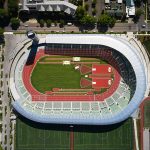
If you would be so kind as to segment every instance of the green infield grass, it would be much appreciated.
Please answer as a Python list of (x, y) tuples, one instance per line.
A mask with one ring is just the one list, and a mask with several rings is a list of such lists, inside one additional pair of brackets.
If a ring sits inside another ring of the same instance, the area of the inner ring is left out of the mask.
[[(74, 126), (73, 129), (74, 138), (73, 140), (74, 146), (74, 150), (133, 150), (133, 130), (132, 121), (133, 120), (129, 119), (126, 121), (115, 125), (103, 126)], [(24, 118), (19, 118), (17, 119), (16, 130), (16, 148), (15, 150), (64, 150), (70, 150), (70, 129), (69, 125), (56, 125), (48, 124), (46, 125), (33, 122), (28, 120)]]
[(144, 127), (146, 128), (150, 128), (150, 99), (149, 101), (145, 101), (144, 104)]
[(73, 65), (69, 65), (55, 64), (43, 64), (37, 63), (37, 64), (32, 73), (31, 80), (32, 85), (39, 91), (43, 93), (45, 93), (45, 91), (49, 91), (53, 89), (51, 88), (62, 88), (69, 89), (74, 88), (72, 89), (79, 88), (80, 88), (80, 80), (81, 76), (79, 71), (75, 70)]
[[(58, 58), (70, 59), (71, 58), (72, 60), (72, 57), (68, 56), (50, 55), (51, 56), (46, 56), (41, 58), (37, 63), (32, 73), (31, 78), (31, 82), (35, 89), (37, 89), (39, 92), (44, 93), (47, 91), (51, 91), (53, 88), (72, 89), (80, 89), (80, 80), (82, 76), (79, 70), (75, 70), (74, 67), (74, 65), (69, 65), (57, 64), (57, 62), (62, 62), (64, 61)], [(101, 64), (105, 64), (108, 63), (104, 61), (97, 58), (91, 58), (83, 57), (83, 60), (80, 61), (83, 62), (91, 62), (91, 64), (85, 64), (88, 66), (92, 66), (92, 63), (97, 62)], [(48, 63), (46, 62), (52, 62), (55, 64)], [(82, 59), (82, 57), (80, 58)]]

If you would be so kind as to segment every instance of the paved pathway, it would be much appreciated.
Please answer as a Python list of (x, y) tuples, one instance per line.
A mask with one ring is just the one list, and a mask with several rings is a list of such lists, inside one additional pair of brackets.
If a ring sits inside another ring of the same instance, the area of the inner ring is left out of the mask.
[[(2, 144), (3, 148), (7, 148), (5, 149), (10, 150), (10, 112), (11, 114), (10, 107), (10, 98), (7, 96), (9, 95), (8, 92), (8, 78), (5, 77), (8, 76), (9, 72), (8, 65), (9, 64), (8, 59), (8, 50), (5, 45), (4, 53), (4, 57), (5, 57), (4, 61), (3, 70), (3, 88), (4, 94), (2, 98), (3, 114), (3, 125), (2, 140), (3, 138)], [(7, 40), (5, 44), (8, 45), (9, 45), (9, 43)]]
[[(14, 121), (12, 120), (10, 118), (13, 114), (11, 110), (12, 109), (10, 103), (11, 105), (11, 99), (9, 97), (8, 88), (9, 78), (7, 77), (5, 77), (9, 75), (10, 65), (10, 63), (9, 58), (11, 53), (12, 55), (14, 51), (17, 44), (18, 43), (25, 38), (25, 35), (11, 35), (5, 34), (5, 40), (4, 57), (5, 57), (4, 61), (3, 70), (4, 70), (3, 75), (3, 87), (4, 95), (2, 97), (3, 115), (3, 123), (2, 140), (2, 147), (7, 150), (13, 150), (14, 148), (14, 140), (12, 140), (12, 144), (11, 146), (10, 139), (10, 134), (13, 134), (13, 138), (14, 136), (14, 129), (15, 119)], [(12, 122), (13, 121), (13, 127), (11, 132), (10, 124), (12, 123)], [(7, 139), (5, 142), (5, 138)], [(5, 112), (6, 110), (6, 114)]]

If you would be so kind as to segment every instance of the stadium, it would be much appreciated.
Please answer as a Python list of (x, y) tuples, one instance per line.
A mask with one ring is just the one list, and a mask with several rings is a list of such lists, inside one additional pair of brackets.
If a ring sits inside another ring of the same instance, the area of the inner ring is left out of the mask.
[(29, 33), (27, 38), (17, 45), (17, 51), (14, 51), (12, 59), (10, 74), (10, 79), (9, 83), (11, 95), (13, 99), (12, 106), (13, 104), (14, 109), (25, 117), (31, 120), (42, 123), (71, 124), (100, 125), (106, 125), (118, 123), (128, 118), (134, 113), (141, 103), (144, 98), (148, 95), (149, 85), (148, 69), (143, 52), (141, 52), (140, 48), (136, 47), (130, 42), (124, 38), (109, 35), (89, 34), (91, 35), (82, 34), (54, 34), (42, 36), (38, 39), (37, 35)]

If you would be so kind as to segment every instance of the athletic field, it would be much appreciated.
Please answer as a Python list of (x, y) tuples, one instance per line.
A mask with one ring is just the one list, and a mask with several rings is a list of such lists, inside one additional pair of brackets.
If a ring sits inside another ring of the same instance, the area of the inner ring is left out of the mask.
[(144, 102), (144, 127), (146, 128), (150, 128), (150, 100), (148, 100)]
[(40, 124), (33, 122), (30, 121), (24, 118), (17, 119), (16, 132), (16, 150), (68, 150), (72, 149), (77, 150), (133, 150), (133, 134), (132, 120), (130, 119), (122, 123), (114, 125), (108, 126), (75, 126), (72, 128), (73, 132), (72, 133), (71, 129), (69, 125), (48, 125)]
[(65, 150), (69, 150), (70, 148), (70, 131), (66, 131), (69, 129), (67, 126), (49, 125), (50, 126), (37, 123), (30, 122), (29, 120), (23, 119), (24, 120), (17, 119), (16, 132), (16, 150), (54, 150), (58, 149)]
[(68, 88), (80, 88), (80, 72), (79, 72), (75, 70), (74, 69), (73, 65), (69, 65), (65, 66), (58, 64), (40, 64), (38, 63), (32, 74), (31, 80), (34, 87), (36, 87), (37, 90), (43, 93), (46, 91), (48, 91), (53, 90), (51, 89), (55, 87)]
[[(31, 77), (31, 82), (34, 88), (38, 91), (42, 93), (48, 93), (54, 91), (56, 96), (56, 94), (60, 94), (59, 92), (61, 91), (61, 93), (66, 94), (67, 92), (71, 92), (74, 94), (77, 94), (73, 92), (80, 92), (78, 95), (82, 94), (80, 88), (81, 89), (85, 88), (84, 93), (82, 93), (83, 94), (86, 94), (87, 90), (86, 89), (90, 89), (94, 91), (102, 91), (103, 87), (105, 89), (109, 89), (113, 81), (114, 72), (112, 66), (109, 65), (105, 62), (97, 58), (77, 57), (80, 61), (74, 61), (72, 60), (76, 58), (75, 57), (63, 56), (58, 56), (52, 55), (50, 56), (44, 56), (39, 59), (33, 68), (34, 68), (29, 77)], [(54, 89), (60, 89), (59, 91), (55, 91)], [(68, 64), (63, 64), (65, 63), (70, 63)], [(26, 76), (25, 74), (25, 78), (27, 78)]]

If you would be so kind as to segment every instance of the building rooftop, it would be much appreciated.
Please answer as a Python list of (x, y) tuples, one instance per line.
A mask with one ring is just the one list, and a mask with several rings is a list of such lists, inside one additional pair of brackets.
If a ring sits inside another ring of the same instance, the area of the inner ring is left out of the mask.
[(24, 10), (31, 11), (29, 10), (44, 11), (63, 11), (69, 14), (73, 15), (75, 12), (77, 8), (78, 7), (73, 4), (69, 2), (67, 1), (69, 0), (21, 0), (20, 2), (20, 6), (21, 6), (20, 10)]

